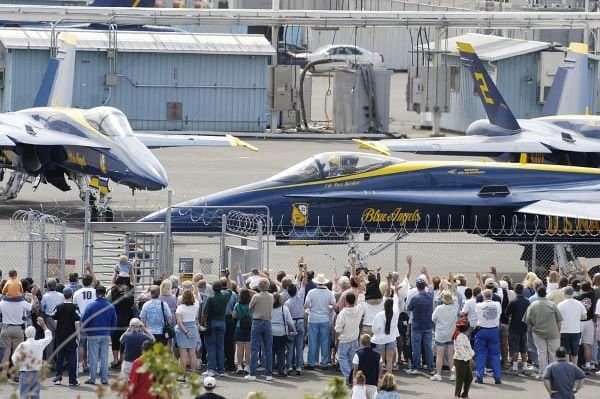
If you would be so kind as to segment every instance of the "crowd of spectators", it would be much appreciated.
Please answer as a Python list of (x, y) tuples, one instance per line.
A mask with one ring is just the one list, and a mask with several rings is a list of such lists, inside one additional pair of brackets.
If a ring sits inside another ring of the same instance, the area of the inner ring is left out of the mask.
[[(153, 379), (147, 372), (139, 372), (142, 353), (157, 342), (169, 346), (187, 375), (202, 372), (205, 388), (213, 399), (218, 378), (232, 372), (252, 382), (262, 374), (266, 381), (301, 374), (306, 370), (338, 371), (352, 390), (352, 399), (387, 399), (400, 397), (395, 387), (399, 369), (413, 375), (427, 375), (432, 381), (455, 380), (454, 398), (468, 398), (471, 382), (501, 384), (505, 373), (525, 373), (543, 381), (549, 393), (580, 389), (585, 374), (593, 374), (599, 364), (600, 321), (600, 274), (590, 277), (584, 267), (579, 275), (563, 276), (553, 267), (545, 279), (529, 272), (522, 282), (515, 282), (508, 276), (499, 277), (495, 268), (468, 283), (464, 275), (431, 276), (425, 266), (413, 277), (413, 258), (408, 255), (406, 273), (381, 274), (381, 269), (367, 270), (354, 264), (341, 276), (334, 267), (329, 275), (312, 271), (300, 258), (297, 272), (272, 274), (255, 269), (245, 274), (238, 268), (232, 277), (227, 270), (217, 281), (207, 281), (201, 273), (186, 282), (174, 276), (157, 281), (143, 293), (134, 296), (135, 270), (126, 257), (120, 258), (109, 288), (100, 283), (87, 263), (81, 281), (74, 272), (65, 284), (49, 278), (42, 289), (28, 277), (20, 280), (12, 270), (2, 284), (0, 347), (3, 374), (8, 373), (10, 361), (21, 371), (11, 377), (20, 379), (21, 389), (39, 396), (39, 373), (42, 358), (54, 363), (54, 384), (62, 384), (65, 367), (69, 386), (77, 386), (81, 375), (88, 375), (84, 383), (108, 385), (109, 368), (120, 370), (119, 378), (128, 382), (129, 398), (152, 398), (148, 391)], [(23, 353), (33, 354), (34, 360), (23, 359)]]

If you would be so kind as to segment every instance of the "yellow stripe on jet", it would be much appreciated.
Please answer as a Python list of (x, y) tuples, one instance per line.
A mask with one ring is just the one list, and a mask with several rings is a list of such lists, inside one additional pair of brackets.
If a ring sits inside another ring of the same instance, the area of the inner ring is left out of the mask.
[(287, 184), (250, 190), (247, 192), (255, 192), (278, 189), (304, 187), (349, 181), (382, 176), (441, 168), (442, 167), (456, 167), (476, 169), (477, 168), (489, 168), (539, 171), (544, 172), (568, 173), (600, 175), (600, 169), (572, 166), (525, 163), (527, 164), (513, 163), (506, 163), (443, 161), (427, 161), (423, 162), (405, 162), (384, 167), (376, 170), (345, 176), (323, 179), (300, 183)]
[(456, 42), (457, 47), (460, 52), (469, 53), (475, 53), (475, 51), (472, 45), (468, 43), (464, 42)]
[(227, 134), (225, 137), (228, 139), (232, 147), (241, 147), (246, 148), (252, 151), (257, 152), (258, 148), (234, 136)]
[(360, 149), (366, 149), (374, 151), (383, 155), (390, 156), (391, 154), (388, 147), (385, 145), (375, 141), (369, 141), (358, 139), (352, 139), (352, 141), (356, 142), (359, 146)]

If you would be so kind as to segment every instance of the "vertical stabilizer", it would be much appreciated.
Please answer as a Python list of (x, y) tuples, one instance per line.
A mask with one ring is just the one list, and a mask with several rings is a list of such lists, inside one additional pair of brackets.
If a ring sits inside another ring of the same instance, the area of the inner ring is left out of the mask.
[(544, 102), (543, 115), (566, 115), (585, 114), (591, 107), (590, 102), (592, 98), (590, 90), (594, 86), (590, 79), (590, 75), (588, 67), (588, 46), (583, 43), (571, 43), (563, 63), (557, 70), (551, 87), (547, 97)]
[(74, 33), (63, 33), (60, 34), (58, 41), (59, 43), (56, 58), (51, 59), (49, 62), (34, 103), (35, 107), (51, 106), (62, 107), (71, 107), (72, 103), (76, 45), (76, 37)]
[(491, 123), (504, 129), (516, 131), (520, 130), (520, 126), (489, 75), (483, 64), (475, 52), (474, 48), (469, 43), (457, 42), (457, 46), (462, 62), (470, 71), (473, 77), (476, 90), (479, 95), (488, 118)]

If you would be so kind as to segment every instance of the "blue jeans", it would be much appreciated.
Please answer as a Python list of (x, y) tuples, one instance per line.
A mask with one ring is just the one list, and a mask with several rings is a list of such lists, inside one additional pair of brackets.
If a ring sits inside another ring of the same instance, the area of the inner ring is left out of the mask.
[(40, 399), (40, 371), (21, 371), (19, 377), (19, 386), (20, 398), (35, 399)]
[(501, 380), (500, 347), (499, 331), (498, 328), (480, 328), (475, 337), (475, 344), (476, 378), (480, 380), (484, 378), (486, 362), (489, 360), (493, 371), (494, 380)]
[(98, 368), (98, 360), (100, 363), (100, 375), (101, 383), (108, 383), (108, 359), (110, 340), (110, 336), (87, 336), (87, 343), (88, 358), (89, 370), (89, 379), (95, 382)]
[(337, 352), (339, 361), (339, 364), (342, 374), (347, 382), (351, 374), (353, 366), (352, 364), (353, 358), (355, 353), (358, 348), (358, 344), (357, 340), (352, 340), (354, 341), (343, 343), (339, 343)]
[(251, 376), (256, 376), (256, 372), (258, 363), (258, 354), (262, 349), (262, 357), (264, 364), (266, 376), (272, 376), (273, 356), (272, 346), (273, 342), (271, 324), (271, 320), (264, 320), (254, 319), (252, 323), (251, 336), (251, 350), (250, 373)]
[(224, 320), (210, 320), (210, 334), (205, 338), (208, 362), (208, 370), (217, 372), (218, 373), (224, 373), (224, 348), (225, 328), (226, 324)]
[(303, 357), (304, 335), (304, 319), (299, 319), (294, 321), (297, 334), (295, 337), (294, 341), (287, 343), (287, 368), (289, 369), (294, 368), (298, 370), (303, 367)]
[(330, 333), (329, 322), (324, 322), (318, 323), (308, 322), (308, 365), (314, 367), (318, 361), (319, 349), (321, 353), (321, 366), (328, 366), (330, 359)]
[(424, 349), (425, 359), (427, 364), (427, 368), (430, 373), (434, 370), (433, 360), (432, 339), (432, 330), (419, 330), (411, 329), (412, 349), (412, 362), (411, 369), (417, 369), (421, 359), (421, 352), (422, 346)]

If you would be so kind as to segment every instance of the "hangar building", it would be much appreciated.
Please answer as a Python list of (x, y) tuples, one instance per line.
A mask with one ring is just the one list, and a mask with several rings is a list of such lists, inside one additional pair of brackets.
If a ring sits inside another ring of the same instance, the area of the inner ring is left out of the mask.
[[(440, 63), (450, 66), (450, 112), (441, 114), (440, 128), (463, 133), (470, 123), (478, 119), (486, 118), (482, 104), (474, 88), (473, 79), (469, 71), (462, 63), (455, 42), (467, 42), (473, 46), (516, 118), (530, 118), (542, 116), (543, 101), (547, 95), (557, 68), (563, 61), (565, 53), (554, 49), (552, 43), (512, 39), (496, 36), (471, 33), (442, 40), (440, 48), (446, 51)], [(591, 84), (588, 93), (591, 114), (596, 114), (598, 110), (598, 58), (590, 55), (588, 73), (588, 80)], [(429, 47), (433, 49), (433, 42)]]
[[(150, 32), (98, 31), (75, 31), (77, 38), (77, 50), (74, 83), (73, 106), (86, 108), (107, 104), (121, 109), (128, 117), (133, 128), (137, 130), (177, 130), (243, 132), (264, 131), (269, 119), (267, 104), (267, 63), (275, 51), (263, 35), (199, 34), (172, 32)], [(48, 30), (1, 29), (0, 34), (0, 112), (14, 111), (32, 106), (50, 55), (52, 31)]]

